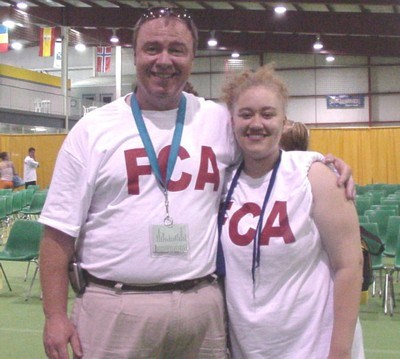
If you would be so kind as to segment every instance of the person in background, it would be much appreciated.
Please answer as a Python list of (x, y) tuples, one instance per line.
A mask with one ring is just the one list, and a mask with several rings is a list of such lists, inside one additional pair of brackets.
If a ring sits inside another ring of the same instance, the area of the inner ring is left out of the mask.
[(28, 155), (25, 157), (24, 162), (24, 176), (25, 188), (28, 188), (29, 185), (36, 185), (37, 183), (37, 174), (36, 170), (39, 166), (39, 162), (36, 160), (35, 155), (35, 148), (31, 147), (28, 150)]
[(9, 160), (9, 156), (7, 152), (1, 152), (0, 155), (1, 162), (0, 163), (0, 173), (1, 177), (0, 184), (0, 189), (14, 188), (13, 181), (13, 176), (16, 174), (13, 162)]
[(306, 151), (308, 150), (309, 140), (309, 131), (305, 124), (300, 122), (296, 122), (286, 119), (283, 129), (283, 132), (281, 137), (280, 144), (281, 148), (286, 151), (294, 151), (292, 150)]
[(288, 98), (286, 86), (276, 74), (272, 66), (265, 66), (254, 72), (247, 71), (235, 77), (224, 87), (222, 99), (226, 102), (231, 113), (235, 137), (243, 154), (243, 160), (228, 186), (229, 190), (220, 215), (221, 237), (226, 275), (225, 288), (229, 322), (232, 359), (293, 359), (328, 358), (359, 359), (364, 358), (361, 330), (358, 318), (362, 279), (362, 256), (357, 215), (353, 202), (346, 199), (345, 191), (336, 185), (336, 174), (322, 162), (324, 157), (317, 152), (295, 151), (286, 152), (279, 149), (286, 119), (285, 115)]
[[(145, 11), (135, 27), (133, 44), (137, 78), (136, 91), (89, 113), (76, 124), (67, 136), (59, 153), (46, 201), (39, 220), (45, 227), (40, 254), (40, 270), (45, 318), (44, 345), (48, 358), (67, 359), (69, 343), (76, 358), (117, 359), (152, 358), (226, 358), (226, 328), (224, 302), (221, 288), (215, 275), (217, 244), (217, 216), (225, 174), (238, 160), (229, 114), (226, 107), (182, 91), (190, 75), (198, 40), (197, 29), (187, 10), (179, 8), (150, 8)], [(68, 268), (75, 257), (77, 262), (72, 268), (82, 267), (82, 289), (75, 300), (71, 317), (67, 313), (68, 285)], [(352, 193), (349, 167), (342, 162), (343, 180), (347, 179)]]

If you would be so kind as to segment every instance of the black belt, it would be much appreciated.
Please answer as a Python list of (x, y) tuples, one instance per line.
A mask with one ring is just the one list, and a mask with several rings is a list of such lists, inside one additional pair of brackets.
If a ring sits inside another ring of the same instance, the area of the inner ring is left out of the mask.
[(212, 275), (208, 275), (204, 277), (176, 282), (168, 283), (163, 283), (151, 285), (134, 285), (121, 283), (116, 281), (101, 279), (96, 277), (92, 275), (86, 271), (84, 271), (84, 275), (88, 283), (92, 283), (98, 285), (115, 289), (119, 291), (184, 291), (189, 290), (193, 288), (202, 282), (206, 282), (211, 283), (215, 281), (216, 277)]

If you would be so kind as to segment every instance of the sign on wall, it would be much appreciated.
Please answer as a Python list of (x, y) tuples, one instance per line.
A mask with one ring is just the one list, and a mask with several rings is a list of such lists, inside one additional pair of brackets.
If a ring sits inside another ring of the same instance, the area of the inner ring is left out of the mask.
[(364, 95), (331, 95), (326, 97), (327, 103), (327, 108), (330, 109), (336, 109), (357, 108), (364, 108)]

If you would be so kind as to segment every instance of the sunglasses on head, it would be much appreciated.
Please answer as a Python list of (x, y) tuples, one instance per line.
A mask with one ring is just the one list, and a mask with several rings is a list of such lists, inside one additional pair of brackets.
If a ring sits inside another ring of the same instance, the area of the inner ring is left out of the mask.
[(161, 18), (172, 17), (176, 18), (184, 22), (190, 31), (193, 37), (194, 41), (193, 48), (195, 54), (198, 42), (198, 31), (196, 26), (191, 16), (187, 10), (183, 8), (171, 7), (152, 7), (147, 9), (146, 9), (139, 19), (135, 26), (134, 31), (133, 41), (134, 47), (136, 46), (137, 34), (139, 29), (142, 25), (148, 21)]
[(174, 7), (152, 7), (145, 10), (141, 17), (143, 21), (171, 16), (172, 16), (187, 22), (191, 22), (192, 20), (191, 16), (186, 9)]

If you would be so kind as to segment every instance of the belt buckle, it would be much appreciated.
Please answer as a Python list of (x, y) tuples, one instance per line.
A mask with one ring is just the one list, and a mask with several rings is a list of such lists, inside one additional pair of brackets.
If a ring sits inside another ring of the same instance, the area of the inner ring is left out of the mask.
[(124, 285), (122, 283), (118, 282), (114, 285), (114, 288), (117, 294), (118, 293), (123, 292), (123, 287)]

